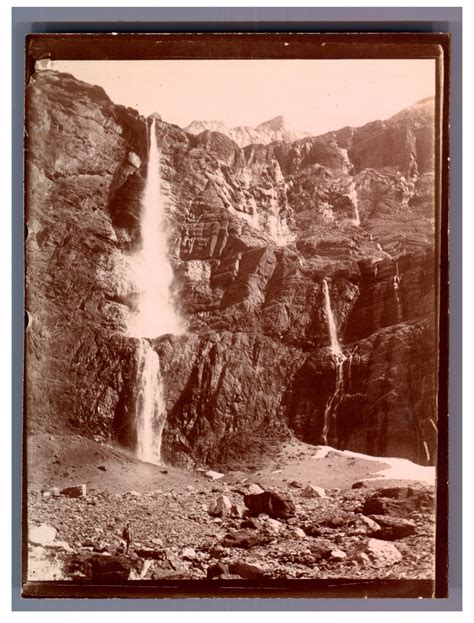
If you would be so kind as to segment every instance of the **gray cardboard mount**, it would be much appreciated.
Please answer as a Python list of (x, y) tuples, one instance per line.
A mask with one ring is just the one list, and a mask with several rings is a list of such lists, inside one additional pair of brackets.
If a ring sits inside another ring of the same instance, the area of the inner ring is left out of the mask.
[[(462, 609), (462, 544), (461, 540), (462, 436), (462, 362), (462, 293), (461, 289), (462, 267), (461, 163), (462, 73), (462, 9), (458, 7), (291, 8), (287, 7), (209, 8), (142, 8), (126, 7), (90, 8), (14, 7), (12, 11), (12, 133), (12, 184), (13, 192), (12, 215), (12, 282), (12, 374), (12, 429), (13, 433), (12, 474), (12, 610), (17, 611), (61, 610), (66, 611), (96, 610), (109, 611), (177, 611), (213, 610), (272, 611), (338, 610), (343, 611), (457, 611)], [(21, 493), (22, 471), (22, 387), (24, 311), (23, 302), (23, 134), (24, 44), (26, 35), (32, 33), (87, 33), (112, 31), (129, 32), (352, 32), (404, 32), (451, 33), (452, 51), (451, 81), (450, 156), (450, 214), (449, 219), (450, 241), (449, 274), (450, 289), (449, 370), (449, 559), (449, 596), (445, 599), (245, 599), (41, 599), (21, 597)]]

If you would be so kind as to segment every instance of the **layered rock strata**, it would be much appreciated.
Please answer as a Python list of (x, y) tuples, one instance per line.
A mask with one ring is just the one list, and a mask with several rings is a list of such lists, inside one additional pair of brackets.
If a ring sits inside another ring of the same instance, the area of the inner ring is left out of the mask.
[[(243, 149), (222, 133), (207, 131), (194, 135), (158, 119), (156, 124), (161, 156), (162, 193), (169, 221), (169, 254), (175, 277), (174, 295), (189, 328), (184, 336), (159, 336), (151, 342), (160, 357), (168, 415), (163, 436), (163, 458), (176, 464), (223, 463), (265, 446), (266, 441), (293, 433), (306, 442), (321, 443), (327, 404), (335, 392), (337, 363), (331, 351), (322, 280), (326, 279), (343, 358), (343, 389), (332, 402), (327, 440), (330, 445), (374, 454), (404, 457), (431, 464), (436, 456), (437, 327), (436, 212), (434, 198), (434, 102), (429, 98), (389, 119), (295, 141), (248, 145)], [(28, 426), (33, 429), (71, 428), (133, 447), (136, 442), (133, 417), (136, 395), (137, 341), (126, 336), (126, 320), (135, 302), (129, 275), (129, 256), (139, 244), (140, 197), (143, 190), (147, 153), (147, 120), (133, 110), (113, 104), (101, 88), (82, 83), (69, 75), (45, 70), (34, 75), (27, 87), (26, 190), (26, 405)]]

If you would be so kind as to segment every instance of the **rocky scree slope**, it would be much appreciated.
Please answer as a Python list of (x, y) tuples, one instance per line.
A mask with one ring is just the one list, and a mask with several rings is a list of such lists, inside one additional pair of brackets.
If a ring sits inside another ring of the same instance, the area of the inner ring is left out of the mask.
[[(294, 434), (308, 443), (321, 443), (326, 418), (328, 444), (381, 456), (399, 456), (432, 463), (436, 452), (436, 385), (437, 379), (433, 100), (425, 100), (385, 121), (293, 141), (240, 146), (222, 133), (206, 131), (194, 136), (157, 118), (156, 130), (161, 152), (162, 193), (168, 212), (170, 260), (174, 271), (176, 301), (190, 328), (184, 336), (161, 336), (151, 342), (159, 354), (167, 408), (162, 450), (165, 460), (183, 465), (237, 462), (249, 454), (263, 452), (268, 441)], [(134, 410), (137, 368), (137, 340), (125, 336), (125, 321), (134, 304), (127, 257), (139, 244), (140, 199), (146, 170), (147, 120), (131, 109), (114, 105), (101, 88), (85, 84), (66, 74), (46, 71), (35, 74), (27, 87), (26, 306), (26, 404), (28, 425), (32, 431), (70, 428), (133, 447), (135, 443)], [(326, 278), (339, 339), (345, 356), (341, 376), (330, 346), (323, 283)]]

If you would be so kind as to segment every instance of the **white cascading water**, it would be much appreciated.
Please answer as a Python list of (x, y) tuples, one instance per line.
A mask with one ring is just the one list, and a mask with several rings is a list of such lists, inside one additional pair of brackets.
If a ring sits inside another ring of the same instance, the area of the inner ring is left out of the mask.
[(336, 368), (336, 377), (335, 390), (329, 399), (326, 405), (324, 415), (322, 435), (322, 440), (325, 445), (328, 443), (328, 437), (330, 424), (341, 401), (344, 394), (344, 364), (346, 357), (343, 353), (338, 338), (336, 324), (332, 310), (329, 289), (326, 279), (323, 279), (323, 289), (325, 301), (325, 309), (332, 354), (335, 360)]
[(161, 460), (161, 438), (166, 416), (163, 392), (163, 387), (160, 369), (160, 364), (158, 355), (146, 340), (140, 340), (138, 348), (138, 366), (137, 377), (138, 385), (136, 413), (137, 446), (136, 450), (138, 458), (147, 462), (159, 464)]
[(360, 220), (359, 205), (357, 191), (356, 191), (354, 183), (352, 183), (349, 193), (349, 197), (351, 198), (354, 212), (353, 224), (359, 227), (361, 223)]
[(397, 321), (401, 323), (402, 317), (402, 309), (400, 296), (399, 287), (401, 279), (399, 272), (398, 261), (396, 263), (396, 273), (393, 278), (393, 286), (394, 292), (397, 308)]
[(337, 334), (337, 330), (334, 317), (332, 310), (328, 284), (326, 278), (323, 281), (323, 290), (325, 301), (325, 309), (329, 335), (330, 339), (331, 349), (332, 354), (335, 356), (341, 355), (342, 351), (339, 343)]
[(137, 440), (137, 456), (142, 460), (157, 464), (161, 463), (161, 441), (166, 415), (159, 357), (146, 338), (154, 338), (167, 333), (181, 333), (183, 329), (182, 321), (176, 311), (171, 292), (173, 274), (168, 255), (168, 242), (164, 203), (161, 196), (160, 154), (156, 137), (156, 123), (153, 117), (149, 130), (149, 150), (145, 188), (141, 200), (141, 219), (140, 224), (141, 248), (130, 258), (133, 286), (137, 296), (136, 311), (131, 316), (129, 322), (129, 335), (140, 339), (138, 347), (137, 394), (135, 409)]
[(140, 230), (142, 246), (132, 258), (133, 282), (138, 295), (137, 304), (137, 311), (131, 319), (129, 327), (130, 333), (136, 337), (153, 338), (166, 333), (181, 333), (183, 328), (181, 319), (176, 311), (171, 292), (173, 274), (168, 255), (168, 239), (164, 203), (161, 196), (161, 178), (160, 155), (156, 137), (155, 119), (153, 119), (149, 131), (150, 138), (145, 189), (141, 200), (142, 208)]

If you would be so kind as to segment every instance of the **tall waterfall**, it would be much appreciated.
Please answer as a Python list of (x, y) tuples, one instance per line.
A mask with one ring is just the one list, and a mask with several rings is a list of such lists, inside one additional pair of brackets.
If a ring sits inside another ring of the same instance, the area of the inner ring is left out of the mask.
[(334, 317), (332, 310), (330, 297), (328, 285), (325, 278), (323, 281), (323, 289), (325, 301), (325, 307), (326, 317), (327, 321), (332, 353), (334, 356), (341, 355), (342, 353), (337, 334), (337, 330)]
[(344, 364), (346, 357), (343, 353), (337, 335), (337, 328), (332, 310), (329, 290), (327, 280), (323, 279), (323, 289), (325, 301), (325, 309), (332, 354), (335, 360), (336, 370), (336, 376), (335, 389), (333, 393), (330, 397), (325, 407), (322, 434), (322, 439), (324, 444), (328, 444), (328, 437), (331, 421), (334, 419), (336, 411), (344, 395)]
[(160, 189), (161, 183), (160, 156), (156, 135), (156, 123), (153, 117), (149, 130), (149, 150), (145, 188), (141, 200), (141, 217), (140, 226), (141, 248), (130, 258), (132, 273), (132, 279), (137, 301), (136, 310), (130, 317), (128, 330), (130, 336), (140, 338), (137, 351), (138, 362), (137, 371), (137, 397), (135, 407), (135, 416), (137, 439), (136, 454), (142, 460), (159, 464), (161, 460), (161, 441), (166, 415), (160, 364), (158, 354), (154, 351), (147, 338), (155, 338), (166, 333), (181, 333), (183, 329), (182, 321), (175, 308), (171, 291), (173, 275), (168, 256), (168, 244), (165, 211)]
[(133, 282), (137, 295), (137, 312), (131, 319), (129, 330), (134, 337), (153, 338), (166, 333), (181, 333), (183, 328), (181, 320), (176, 311), (171, 293), (173, 275), (168, 256), (168, 239), (164, 204), (161, 194), (161, 178), (160, 155), (156, 137), (155, 120), (153, 117), (149, 132), (149, 152), (145, 187), (141, 202), (141, 220), (140, 225), (141, 247), (132, 259)]

